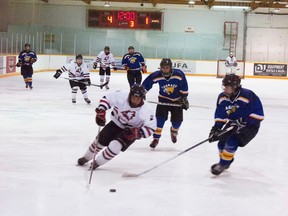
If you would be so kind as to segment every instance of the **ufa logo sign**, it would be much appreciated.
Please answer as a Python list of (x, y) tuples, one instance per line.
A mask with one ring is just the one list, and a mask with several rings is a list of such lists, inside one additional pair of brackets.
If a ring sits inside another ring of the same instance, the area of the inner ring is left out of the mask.
[(175, 61), (173, 64), (173, 68), (182, 70), (185, 73), (191, 73), (195, 72), (195, 62), (189, 61)]
[(188, 69), (188, 67), (186, 63), (184, 62), (178, 61), (174, 63), (173, 66), (175, 68), (184, 70), (182, 69)]
[(6, 73), (11, 73), (16, 72), (16, 66), (15, 68), (16, 62), (16, 56), (7, 56), (6, 59)]

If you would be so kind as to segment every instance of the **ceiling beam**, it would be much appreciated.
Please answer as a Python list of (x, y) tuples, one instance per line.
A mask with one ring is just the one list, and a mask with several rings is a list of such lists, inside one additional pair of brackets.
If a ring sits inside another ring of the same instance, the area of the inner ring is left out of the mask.
[(152, 3), (154, 7), (155, 7), (157, 3), (156, 4), (156, 0), (151, 0)]
[(87, 4), (91, 4), (91, 0), (82, 0), (83, 2)]
[[(196, 0), (195, 2), (195, 6), (208, 6), (206, 7), (210, 8), (213, 6), (243, 6), (252, 8), (252, 10), (254, 10), (260, 7), (263, 8), (285, 8), (285, 7), (287, 0), (261, 0), (241, 1), (236, 1), (214, 0)], [(125, 3), (143, 3), (148, 2), (152, 3), (154, 7), (158, 4), (173, 4), (184, 5), (188, 5), (189, 0), (126, 0)], [(124, 2), (121, 0), (110, 0), (110, 4), (112, 2)], [(83, 0), (81, 1), (87, 2), (91, 2), (91, 0)], [(97, 1), (99, 0), (95, 0), (93, 1)]]

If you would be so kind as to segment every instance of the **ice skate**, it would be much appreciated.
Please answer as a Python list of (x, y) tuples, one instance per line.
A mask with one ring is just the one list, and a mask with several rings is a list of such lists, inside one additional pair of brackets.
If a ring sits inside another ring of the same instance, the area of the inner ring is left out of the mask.
[(171, 126), (170, 130), (171, 136), (171, 140), (174, 144), (175, 142), (176, 144), (177, 140), (178, 131), (173, 130)]
[(217, 163), (211, 166), (211, 173), (215, 175), (220, 175), (225, 169), (229, 169), (230, 165), (233, 163), (234, 159), (234, 157), (228, 165), (220, 165), (220, 163)]
[(76, 99), (72, 99), (72, 103), (76, 103)]
[(85, 165), (89, 160), (88, 160), (84, 157), (82, 157), (78, 159), (78, 165), (81, 166)]
[(90, 169), (94, 169), (93, 170), (97, 169), (100, 165), (98, 165), (96, 161), (95, 161), (91, 163)]
[(88, 104), (92, 103), (91, 102), (88, 98), (84, 98), (85, 102)]
[(159, 139), (154, 138), (150, 145), (151, 148), (156, 148), (157, 144), (158, 146), (159, 140)]

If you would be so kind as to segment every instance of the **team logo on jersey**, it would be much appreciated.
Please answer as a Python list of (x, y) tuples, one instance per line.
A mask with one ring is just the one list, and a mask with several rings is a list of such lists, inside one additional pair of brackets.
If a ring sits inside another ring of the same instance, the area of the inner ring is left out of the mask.
[(26, 55), (24, 59), (25, 62), (29, 62), (30, 60), (30, 56)]
[(81, 76), (82, 75), (82, 71), (81, 67), (76, 68), (78, 67), (74, 68), (76, 69), (75, 74), (76, 72), (76, 76)]
[(109, 56), (105, 56), (104, 59), (104, 61), (108, 61), (109, 60)]
[(137, 58), (133, 57), (130, 58), (130, 63), (133, 64), (136, 62)]
[(230, 105), (225, 107), (226, 113), (229, 115), (236, 112), (236, 111), (239, 107), (240, 106), (236, 104), (234, 105)]
[(135, 117), (136, 116), (136, 112), (134, 111), (133, 111), (127, 110), (129, 111), (123, 111), (121, 112), (122, 116), (126, 119), (125, 120), (129, 121)]
[(163, 92), (167, 93), (169, 95), (173, 94), (175, 89), (177, 86), (178, 85), (172, 84), (169, 84), (162, 86)]

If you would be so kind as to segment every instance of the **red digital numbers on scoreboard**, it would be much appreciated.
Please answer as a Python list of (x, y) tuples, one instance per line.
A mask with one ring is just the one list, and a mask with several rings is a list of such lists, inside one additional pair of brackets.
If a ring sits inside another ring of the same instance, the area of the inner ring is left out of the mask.
[(92, 10), (88, 10), (88, 27), (97, 28), (116, 28), (133, 29), (162, 30), (162, 12), (148, 12), (126, 11), (114, 11)]

